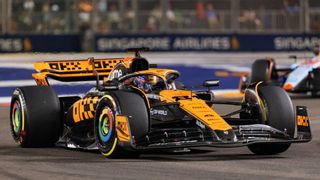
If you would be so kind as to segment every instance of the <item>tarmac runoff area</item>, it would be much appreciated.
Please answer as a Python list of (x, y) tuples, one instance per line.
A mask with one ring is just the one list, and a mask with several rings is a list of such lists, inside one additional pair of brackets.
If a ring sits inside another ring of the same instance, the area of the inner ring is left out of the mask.
[[(99, 152), (93, 151), (94, 152), (71, 150), (59, 147), (47, 148), (22, 148), (15, 144), (11, 136), (9, 125), (9, 108), (4, 104), (0, 104), (0, 179), (185, 179), (285, 179), (319, 179), (320, 145), (320, 99), (311, 98), (307, 95), (292, 96), (294, 104), (307, 106), (309, 111), (312, 131), (313, 135), (313, 139), (310, 143), (293, 144), (288, 151), (278, 155), (268, 156), (261, 156), (253, 155), (246, 147), (221, 149), (222, 148), (196, 148), (187, 153), (175, 153), (151, 152), (142, 155), (137, 159), (108, 159), (103, 157)], [(207, 53), (206, 57), (202, 57), (197, 60), (198, 64), (204, 62), (208, 64), (219, 65), (229, 64), (234, 67), (242, 65), (247, 68), (249, 64), (257, 58), (266, 57), (267, 55), (263, 53), (243, 54), (211, 54)], [(49, 60), (60, 59), (60, 57), (51, 54), (49, 58), (44, 55), (40, 57), (31, 54), (26, 56), (12, 54), (5, 57), (11, 59), (10, 63), (19, 62), (18, 64), (23, 65), (28, 64), (32, 67), (31, 62), (34, 60)], [(195, 61), (191, 59), (197, 55), (190, 53), (173, 54), (159, 53), (152, 55), (152, 53), (146, 53), (146, 57), (153, 63), (161, 62), (162, 58), (177, 57), (179, 64), (185, 61), (179, 58), (181, 56), (188, 57), (186, 63)], [(286, 59), (287, 55), (295, 53), (271, 54), (283, 60), (276, 62), (282, 65), (289, 65), (292, 61)], [(216, 106), (215, 109), (219, 112), (223, 113), (233, 110), (228, 106)], [(6, 55), (0, 55), (0, 66), (9, 62), (2, 58)], [(81, 55), (77, 54), (72, 56), (87, 57), (92, 54), (87, 54)], [(20, 58), (30, 56), (30, 59), (22, 59)], [(217, 57), (212, 61), (211, 57)], [(107, 54), (100, 54), (101, 57)], [(113, 54), (115, 58), (117, 54)], [(63, 55), (67, 57), (71, 55)]]

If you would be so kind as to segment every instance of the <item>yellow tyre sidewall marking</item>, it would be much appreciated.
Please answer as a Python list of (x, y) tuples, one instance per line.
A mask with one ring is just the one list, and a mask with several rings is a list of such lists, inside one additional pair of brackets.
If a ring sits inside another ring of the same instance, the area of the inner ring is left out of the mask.
[(25, 119), (24, 112), (24, 106), (21, 95), (19, 95), (19, 99), (21, 108), (22, 122), (22, 126), (21, 131), (24, 131), (24, 119), (25, 121), (24, 117)]
[(114, 151), (117, 145), (118, 139), (116, 138), (115, 137), (112, 147), (109, 152), (105, 153), (101, 153), (105, 156), (110, 156)]
[(258, 91), (258, 86), (263, 83), (261, 80), (260, 82), (256, 84), (255, 89), (255, 91), (259, 100), (260, 103), (263, 110), (264, 121), (266, 124), (267, 118), (266, 109), (264, 103), (260, 97)]

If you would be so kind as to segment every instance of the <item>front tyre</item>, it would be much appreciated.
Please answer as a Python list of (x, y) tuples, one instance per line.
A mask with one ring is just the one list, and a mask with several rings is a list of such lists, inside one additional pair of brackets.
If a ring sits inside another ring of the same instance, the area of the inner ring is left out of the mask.
[(110, 158), (119, 156), (119, 154), (118, 139), (116, 135), (115, 112), (110, 104), (107, 103), (99, 108), (96, 115), (94, 129), (95, 127), (95, 134), (97, 142), (97, 145), (99, 149), (103, 156), (110, 157)]
[(116, 113), (117, 111), (115, 102), (110, 95), (109, 97), (108, 97), (101, 100), (100, 99), (100, 104), (98, 106), (95, 117), (94, 124), (94, 128), (97, 145), (97, 146), (100, 151), (102, 155), (108, 158), (137, 158), (140, 156), (140, 152), (130, 151), (119, 145), (119, 139), (117, 138), (116, 123)]
[[(287, 133), (292, 139), (294, 136), (295, 128), (296, 124), (295, 119), (295, 114), (294, 110), (293, 105), (290, 98), (286, 92), (282, 88), (275, 86), (262, 86), (258, 89), (261, 102), (260, 102), (263, 108), (262, 116), (266, 116), (266, 122), (263, 122), (266, 124), (281, 131), (287, 132)], [(252, 144), (247, 147), (254, 153), (260, 155), (271, 155), (281, 153), (285, 151), (290, 147), (291, 143), (255, 143), (257, 144)]]

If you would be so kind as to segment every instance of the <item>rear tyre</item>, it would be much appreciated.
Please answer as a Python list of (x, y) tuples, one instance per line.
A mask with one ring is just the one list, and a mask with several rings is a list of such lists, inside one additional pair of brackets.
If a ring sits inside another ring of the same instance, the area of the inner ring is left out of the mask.
[(31, 86), (29, 87), (16, 88), (12, 96), (10, 110), (10, 126), (12, 134), (13, 139), (19, 144), (23, 147), (44, 147), (53, 146), (58, 140), (62, 132), (63, 127), (60, 104), (59, 100), (54, 90), (50, 87)]
[(269, 59), (260, 59), (262, 60), (257, 60), (252, 64), (251, 73), (251, 83), (262, 81), (265, 82), (269, 82), (277, 79), (277, 74), (275, 66), (275, 63), (273, 59), (267, 60)]
[[(263, 107), (263, 111), (262, 116), (266, 116), (266, 120), (265, 124), (266, 124), (281, 131), (285, 131), (290, 137), (294, 137), (295, 127), (295, 114), (294, 110), (293, 105), (289, 96), (284, 90), (279, 87), (273, 86), (261, 86), (258, 91), (259, 91), (259, 95), (261, 99)], [(261, 155), (268, 155), (277, 154), (286, 151), (290, 147), (291, 143), (258, 143), (256, 144), (252, 144), (247, 147), (254, 153)]]

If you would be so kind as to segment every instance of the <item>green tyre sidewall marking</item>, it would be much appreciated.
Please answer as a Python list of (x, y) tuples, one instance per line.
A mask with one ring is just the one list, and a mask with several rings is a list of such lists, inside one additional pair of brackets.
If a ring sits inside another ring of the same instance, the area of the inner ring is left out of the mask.
[(97, 109), (97, 111), (95, 119), (95, 129), (97, 141), (97, 145), (102, 155), (109, 158), (116, 158), (118, 155), (118, 140), (116, 135), (115, 122), (115, 110), (114, 110), (112, 102), (111, 103), (108, 97), (107, 100), (101, 103)]
[(21, 127), (20, 128), (21, 124), (20, 121), (21, 121), (19, 109), (16, 108), (14, 111), (14, 121), (13, 119), (14, 127), (14, 131), (17, 135), (18, 134)]
[(23, 96), (21, 95), (21, 91), (16, 89), (13, 94), (10, 107), (10, 124), (12, 136), (15, 141), (21, 146), (24, 141), (24, 136), (23, 136), (25, 132), (25, 127), (24, 118), (25, 120), (24, 114), (25, 116), (23, 101)]

